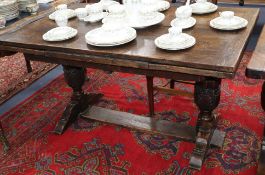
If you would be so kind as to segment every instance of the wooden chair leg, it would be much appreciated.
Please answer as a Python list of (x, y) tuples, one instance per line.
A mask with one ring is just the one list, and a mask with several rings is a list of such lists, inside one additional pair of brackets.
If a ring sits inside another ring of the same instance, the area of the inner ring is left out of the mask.
[(172, 78), (170, 81), (170, 89), (174, 89), (175, 87), (175, 82)]
[(30, 62), (30, 61), (31, 60), (25, 59), (26, 63), (26, 65), (28, 73), (32, 72), (32, 68)]
[(261, 100), (260, 98), (261, 102), (261, 105), (264, 111), (265, 111), (265, 82), (264, 82), (262, 87), (261, 96)]
[(240, 6), (243, 6), (244, 4), (244, 0), (240, 0), (239, 3)]
[(146, 76), (147, 84), (148, 101), (149, 103), (149, 113), (150, 117), (153, 117), (154, 115), (154, 94), (153, 81), (153, 77), (149, 76)]
[(0, 145), (2, 142), (3, 146), (3, 150), (5, 154), (9, 149), (9, 144), (4, 134), (4, 132), (0, 121)]

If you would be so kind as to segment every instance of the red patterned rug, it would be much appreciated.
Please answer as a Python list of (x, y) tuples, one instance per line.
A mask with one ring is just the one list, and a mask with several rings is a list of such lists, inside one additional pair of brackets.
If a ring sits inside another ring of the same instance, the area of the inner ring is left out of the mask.
[[(194, 175), (203, 174), (212, 175), (231, 174), (252, 175), (256, 174), (257, 164), (264, 123), (264, 113), (260, 106), (259, 97), (262, 82), (245, 78), (244, 71), (251, 53), (246, 53), (238, 73), (234, 80), (223, 80), (222, 85), (222, 92), (220, 105), (216, 111), (221, 117), (217, 127), (227, 133), (223, 150), (213, 149), (208, 152), (206, 160), (201, 171), (193, 171), (188, 168), (189, 157), (195, 144), (178, 141), (173, 138), (169, 138), (158, 135), (151, 135), (117, 126), (88, 121), (80, 118), (60, 137), (51, 133), (70, 96), (71, 90), (64, 82), (63, 76), (61, 76), (29, 98), (1, 117), (4, 129), (12, 146), (11, 151), (6, 155), (0, 155), (0, 174), (64, 174), (71, 175), (76, 174), (97, 175), (101, 174), (118, 175), (132, 174), (137, 175)], [(146, 82), (144, 76), (120, 73), (106, 74), (102, 71), (89, 69), (87, 74), (91, 79), (84, 89), (88, 92), (100, 92), (106, 95), (99, 105), (109, 108), (139, 114), (148, 115), (148, 106), (146, 94)], [(163, 94), (159, 94), (155, 96), (156, 118), (195, 125), (198, 111), (191, 98), (179, 96), (171, 96)], [(177, 88), (190, 92), (194, 91), (191, 85), (176, 84)], [(165, 79), (155, 79), (155, 84), (165, 84)]]
[(9, 56), (0, 58), (0, 104), (2, 103), (11, 97), (31, 84), (36, 80), (49, 71), (55, 67), (56, 65), (52, 64), (44, 63), (43, 62), (31, 61), (31, 65), (33, 70), (30, 74), (29, 72), (28, 74), (26, 64), (23, 54), (19, 53), (16, 54), (11, 56)]

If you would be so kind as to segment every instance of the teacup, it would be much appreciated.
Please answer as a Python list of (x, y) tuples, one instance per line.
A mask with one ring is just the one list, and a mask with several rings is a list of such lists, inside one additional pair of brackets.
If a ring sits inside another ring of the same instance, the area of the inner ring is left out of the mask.
[(219, 14), (221, 18), (223, 23), (226, 24), (230, 24), (234, 16), (234, 12), (232, 11), (222, 11), (224, 12), (219, 12)]
[(153, 7), (149, 6), (150, 7), (146, 7), (139, 9), (139, 14), (145, 19), (151, 19), (157, 16), (155, 15), (158, 13), (155, 13), (156, 11)]
[(63, 10), (67, 9), (67, 4), (61, 4), (57, 6), (56, 5), (55, 10)]
[(89, 15), (92, 14), (97, 14), (103, 12), (103, 8), (101, 4), (97, 3), (95, 4), (93, 4), (87, 7), (86, 6), (87, 12)]
[(92, 4), (88, 4), (84, 7), (87, 9), (87, 13), (88, 12), (91, 5)]
[(39, 5), (36, 3), (34, 4), (28, 4), (26, 7), (26, 11), (30, 13), (31, 14), (37, 14), (37, 13), (39, 9)]
[(109, 15), (111, 18), (120, 19), (124, 18), (126, 15), (125, 7), (121, 5), (113, 5), (108, 8), (110, 15)]
[(68, 20), (68, 16), (66, 14), (62, 13), (57, 13), (55, 16), (55, 20), (56, 24), (60, 27), (64, 27), (67, 26)]
[(196, 8), (203, 9), (207, 9), (209, 7), (209, 3), (205, 3), (208, 1), (206, 0), (196, 0), (196, 6), (197, 4)]
[(153, 5), (158, 1), (154, 0), (142, 0), (141, 3), (145, 5)]
[(85, 8), (77, 8), (75, 11), (76, 14), (79, 20), (82, 21), (87, 15), (87, 9)]
[(228, 20), (233, 18), (234, 16), (234, 12), (232, 11), (222, 11), (224, 12), (220, 12), (219, 14), (223, 19), (227, 19)]
[(192, 13), (192, 8), (189, 6), (185, 6), (187, 5), (179, 7), (178, 7), (175, 13), (176, 17), (182, 19), (189, 19), (187, 18), (191, 17)]
[(6, 18), (4, 16), (0, 16), (0, 29), (5, 27), (6, 23)]
[(197, 3), (206, 3), (208, 1), (206, 0), (196, 0)]
[(182, 42), (186, 39), (184, 38), (183, 38), (181, 34), (182, 34), (182, 28), (180, 27), (174, 26), (176, 27), (171, 27), (168, 29), (170, 40), (171, 38), (171, 41), (178, 42)]

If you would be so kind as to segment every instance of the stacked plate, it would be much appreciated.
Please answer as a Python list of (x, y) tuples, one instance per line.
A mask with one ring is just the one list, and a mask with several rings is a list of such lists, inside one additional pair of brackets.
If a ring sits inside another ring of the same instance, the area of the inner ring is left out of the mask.
[(38, 2), (35, 0), (18, 0), (18, 3), (19, 11), (27, 12), (26, 7), (30, 4), (35, 4)]
[(60, 13), (65, 13), (66, 16), (67, 14), (69, 20), (70, 19), (76, 17), (76, 14), (74, 10), (70, 9), (65, 9), (63, 10), (58, 10), (49, 15), (49, 19), (54, 20), (55, 20), (55, 16)]
[(196, 43), (196, 39), (192, 36), (185, 33), (182, 33), (182, 28), (180, 27), (173, 27), (169, 28), (169, 33), (165, 34), (162, 35), (155, 39), (155, 45), (159, 48), (167, 50), (181, 50), (192, 47)]
[(19, 15), (19, 10), (17, 0), (1, 0), (0, 3), (0, 16), (4, 16), (7, 21), (17, 18)]
[(57, 27), (50, 30), (46, 33), (43, 36), (43, 40), (53, 42), (58, 41), (62, 41), (70, 39), (76, 36), (78, 32), (76, 29), (66, 26), (67, 27)]
[[(145, 16), (135, 15), (133, 18), (133, 15), (126, 15), (123, 20), (123, 23), (128, 26), (136, 29), (140, 29), (155, 25), (160, 23), (165, 19), (165, 15), (159, 12), (154, 12), (152, 16), (148, 18), (143, 17)], [(102, 21), (104, 23), (111, 22), (113, 20), (111, 15), (107, 15)]]
[(218, 6), (214, 4), (209, 2), (201, 3), (196, 2), (196, 3), (190, 5), (192, 9), (192, 13), (195, 14), (205, 14), (215, 12), (218, 8)]
[(214, 18), (214, 19), (210, 21), (210, 26), (216, 29), (223, 30), (236, 30), (247, 27), (248, 23), (249, 22), (245, 19), (237, 16), (235, 16), (228, 20), (225, 20), (221, 17)]
[(136, 30), (130, 27), (124, 27), (117, 25), (115, 27), (115, 24), (107, 23), (109, 24), (103, 24), (103, 26), (90, 31), (85, 35), (85, 37), (87, 44), (95, 46), (104, 47), (116, 46), (124, 44), (129, 42), (135, 39), (137, 35), (136, 32)]
[(186, 49), (191, 47), (196, 44), (196, 40), (193, 36), (183, 33), (176, 39), (173, 39), (169, 34), (165, 34), (155, 39), (155, 45), (159, 48), (166, 50), (181, 50)]
[(171, 24), (172, 27), (180, 26), (182, 29), (187, 29), (193, 27), (196, 23), (196, 19), (192, 17), (190, 17), (185, 19), (177, 18), (173, 19), (170, 24)]

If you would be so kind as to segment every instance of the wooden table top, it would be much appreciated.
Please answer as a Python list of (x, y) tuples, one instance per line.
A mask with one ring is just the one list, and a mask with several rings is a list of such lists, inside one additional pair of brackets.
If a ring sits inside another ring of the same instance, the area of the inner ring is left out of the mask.
[[(177, 7), (171, 7), (166, 13), (166, 19), (160, 24), (145, 29), (137, 30), (137, 38), (133, 41), (127, 44), (115, 47), (103, 48), (87, 45), (85, 41), (85, 34), (92, 29), (99, 27), (102, 23), (95, 23), (93, 24), (80, 22), (76, 19), (69, 20), (69, 26), (78, 29), (78, 36), (68, 41), (55, 43), (43, 41), (42, 36), (44, 33), (56, 26), (55, 22), (50, 20), (46, 17), (30, 24), (14, 32), (0, 36), (0, 45), (4, 48), (13, 47), (14, 50), (33, 53), (33, 49), (35, 54), (42, 54), (46, 56), (52, 54), (61, 60), (57, 59), (57, 63), (62, 64), (65, 59), (73, 61), (77, 59), (81, 62), (90, 62), (102, 64), (114, 64), (120, 66), (125, 66), (149, 69), (159, 69), (162, 67), (169, 71), (199, 75), (227, 78), (232, 78), (236, 71), (241, 60), (241, 56), (248, 39), (256, 22), (259, 13), (259, 9), (253, 8), (243, 8), (219, 7), (218, 11), (212, 14), (195, 16), (197, 23), (192, 29), (186, 30), (183, 32), (190, 34), (196, 38), (197, 42), (192, 48), (180, 51), (167, 51), (157, 48), (154, 43), (155, 38), (166, 33), (170, 25), (170, 21), (174, 18), (174, 13)], [(210, 20), (218, 16), (218, 12), (227, 10), (233, 10), (237, 16), (241, 16), (249, 21), (247, 28), (235, 31), (219, 31), (211, 28), (209, 25)], [(76, 8), (82, 6), (86, 4), (75, 4), (69, 8)], [(44, 57), (41, 61), (45, 61)]]
[(260, 35), (260, 37), (258, 41), (257, 45), (250, 61), (247, 67), (246, 73), (247, 77), (252, 78), (261, 79), (265, 79), (265, 26), (263, 26), (263, 29)]
[(54, 11), (54, 7), (58, 5), (59, 4), (64, 3), (68, 4), (73, 3), (74, 0), (58, 0), (56, 1), (51, 3), (45, 4), (39, 4), (40, 7), (37, 15), (31, 15), (27, 13), (23, 12), (19, 14), (21, 15), (17, 18), (7, 22), (6, 27), (2, 29), (0, 29), (0, 35), (2, 35), (6, 33), (18, 30), (26, 25), (27, 25), (44, 17), (48, 15), (46, 14), (49, 14)]

